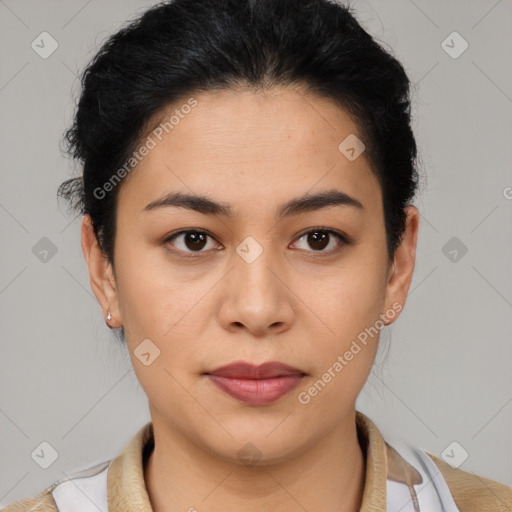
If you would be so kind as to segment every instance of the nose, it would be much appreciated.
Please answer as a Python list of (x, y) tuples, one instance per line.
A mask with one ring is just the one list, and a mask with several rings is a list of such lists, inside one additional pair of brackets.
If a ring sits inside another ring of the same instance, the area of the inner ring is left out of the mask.
[(241, 249), (248, 249), (242, 255), (234, 259), (234, 267), (227, 277), (220, 312), (220, 320), (226, 329), (234, 330), (247, 329), (253, 336), (263, 336), (269, 334), (277, 334), (290, 328), (295, 315), (295, 297), (287, 281), (287, 272), (285, 262), (280, 262), (277, 257), (269, 250), (259, 250), (257, 255), (254, 248), (249, 241), (245, 248), (241, 243)]

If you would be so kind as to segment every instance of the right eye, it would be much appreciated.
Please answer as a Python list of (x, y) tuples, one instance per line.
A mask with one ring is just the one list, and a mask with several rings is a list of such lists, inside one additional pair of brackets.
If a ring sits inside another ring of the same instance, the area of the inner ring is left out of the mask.
[[(211, 235), (205, 231), (196, 229), (182, 230), (167, 237), (164, 241), (164, 243), (171, 242), (172, 246), (177, 248), (178, 251), (185, 253), (185, 257), (197, 257), (192, 253), (198, 253), (207, 252), (202, 250), (207, 244), (209, 238), (214, 239)], [(175, 243), (174, 240), (178, 240), (178, 243)]]

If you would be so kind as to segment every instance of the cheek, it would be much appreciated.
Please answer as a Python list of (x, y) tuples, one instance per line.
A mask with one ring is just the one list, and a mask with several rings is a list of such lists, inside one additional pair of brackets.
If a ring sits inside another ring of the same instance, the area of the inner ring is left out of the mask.
[(140, 247), (136, 245), (129, 247), (125, 244), (125, 252), (119, 250), (119, 256), (116, 264), (118, 280), (118, 296), (123, 322), (129, 331), (146, 337), (150, 334), (158, 338), (163, 338), (186, 313), (198, 299), (193, 286), (187, 285), (179, 268), (166, 260), (164, 248), (149, 248), (141, 243)]
[(304, 303), (323, 324), (322, 331), (329, 337), (333, 336), (343, 339), (357, 335), (361, 330), (374, 324), (382, 310), (386, 293), (386, 284), (383, 277), (385, 270), (382, 264), (371, 260), (371, 258), (365, 259), (354, 253), (353, 258), (348, 258), (327, 274), (296, 281), (300, 287), (299, 293)]
[[(359, 279), (356, 274), (331, 284), (329, 299), (324, 302), (320, 300), (315, 308), (322, 321), (316, 331), (321, 329), (322, 335), (314, 334), (315, 347), (309, 347), (311, 367), (312, 373), (299, 402), (309, 408), (310, 414), (320, 414), (335, 418), (344, 413), (355, 401), (366, 381), (373, 365), (378, 347), (380, 332), (383, 325), (379, 320), (383, 298), (376, 282), (367, 275), (365, 279)], [(326, 404), (329, 404), (327, 413)]]
[(352, 280), (344, 283), (345, 287), (337, 291), (333, 297), (333, 303), (337, 304), (337, 309), (332, 311), (333, 319), (335, 323), (335, 331), (343, 335), (345, 339), (356, 337), (360, 333), (374, 325), (379, 318), (385, 297), (385, 288), (380, 284), (380, 280), (375, 279), (371, 279), (366, 275), (359, 278), (353, 275)]
[[(167, 382), (170, 377), (165, 372), (164, 367), (181, 381), (180, 376), (195, 370), (204, 359), (204, 341), (211, 315), (205, 295), (219, 281), (219, 275), (212, 272), (202, 276), (167, 262), (163, 249), (153, 250), (146, 250), (126, 252), (120, 259), (117, 272), (119, 303), (127, 342), (135, 369), (142, 365), (135, 358), (134, 352), (143, 340), (148, 339), (157, 346), (160, 353), (154, 364), (153, 370), (162, 367), (158, 375)], [(145, 368), (141, 367), (139, 373), (142, 383), (146, 379)], [(153, 375), (146, 384), (150, 385), (157, 378)]]
[[(377, 264), (358, 258), (358, 263), (348, 264), (332, 274), (331, 278), (323, 283), (323, 287), (304, 286), (302, 292), (307, 298), (306, 305), (312, 313), (308, 313), (315, 325), (314, 329), (315, 349), (312, 353), (315, 368), (321, 374), (331, 368), (331, 372), (337, 374), (333, 382), (346, 381), (342, 386), (353, 385), (358, 392), (364, 383), (373, 363), (378, 346), (379, 335), (383, 325), (381, 318), (384, 304), (386, 288), (382, 278), (383, 269)], [(334, 383), (330, 388), (338, 388)], [(339, 363), (338, 355), (343, 359)]]

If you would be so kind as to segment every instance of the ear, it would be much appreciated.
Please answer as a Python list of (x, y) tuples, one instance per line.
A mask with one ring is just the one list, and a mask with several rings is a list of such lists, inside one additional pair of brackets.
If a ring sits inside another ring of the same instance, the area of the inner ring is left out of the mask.
[(111, 265), (108, 261), (107, 257), (101, 250), (94, 232), (91, 219), (89, 215), (85, 215), (82, 220), (81, 230), (82, 240), (82, 249), (88, 268), (91, 288), (101, 306), (104, 317), (107, 318), (107, 311), (111, 311), (112, 319), (106, 324), (113, 328), (123, 326), (119, 310), (117, 288)]
[[(405, 304), (410, 286), (412, 281), (415, 264), (417, 240), (419, 227), (419, 213), (416, 207), (409, 205), (404, 209), (407, 215), (406, 222), (406, 227), (400, 244), (395, 253), (393, 262), (395, 272), (393, 272), (393, 266), (391, 266), (388, 279), (385, 303), (385, 311), (392, 310), (400, 313)], [(391, 319), (391, 314), (387, 320), (383, 319), (385, 325), (392, 324), (400, 314), (395, 314)]]

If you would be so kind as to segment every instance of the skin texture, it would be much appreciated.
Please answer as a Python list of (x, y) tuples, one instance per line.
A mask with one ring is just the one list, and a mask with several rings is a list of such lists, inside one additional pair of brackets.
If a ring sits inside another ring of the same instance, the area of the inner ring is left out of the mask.
[[(147, 395), (155, 434), (155, 448), (145, 468), (146, 486), (155, 511), (278, 510), (359, 511), (364, 485), (365, 463), (355, 428), (355, 401), (371, 370), (378, 344), (377, 334), (306, 404), (299, 403), (298, 394), (309, 389), (350, 347), (353, 340), (391, 309), (396, 314), (383, 320), (387, 326), (400, 316), (392, 304), (403, 307), (413, 275), (419, 218), (416, 207), (407, 206), (407, 228), (393, 263), (387, 259), (383, 208), (380, 186), (363, 154), (351, 162), (337, 147), (351, 133), (363, 139), (349, 114), (328, 100), (290, 89), (274, 89), (265, 93), (240, 89), (195, 95), (197, 105), (147, 155), (120, 186), (115, 245), (115, 273), (99, 249), (88, 216), (82, 219), (82, 245), (92, 288), (104, 312), (112, 311), (111, 327), (123, 325), (135, 373)], [(251, 407), (220, 391), (203, 373), (231, 362), (242, 360), (252, 362), (281, 361), (307, 373), (299, 387), (270, 405)], [(277, 207), (293, 198), (335, 188), (358, 199), (365, 209), (338, 205), (277, 220)], [(173, 206), (143, 212), (146, 204), (174, 191), (204, 195), (233, 207), (234, 218), (208, 215)], [(324, 246), (315, 246), (302, 232), (317, 227), (345, 232), (353, 241), (346, 245), (332, 234)], [(183, 235), (165, 243), (164, 238), (182, 229), (202, 229), (212, 234), (197, 251)], [(250, 235), (264, 251), (251, 264), (242, 259), (235, 249)], [(143, 365), (133, 352), (148, 337), (161, 352), (150, 366)], [(245, 465), (236, 453), (249, 442), (256, 446), (260, 457), (257, 465)]]

